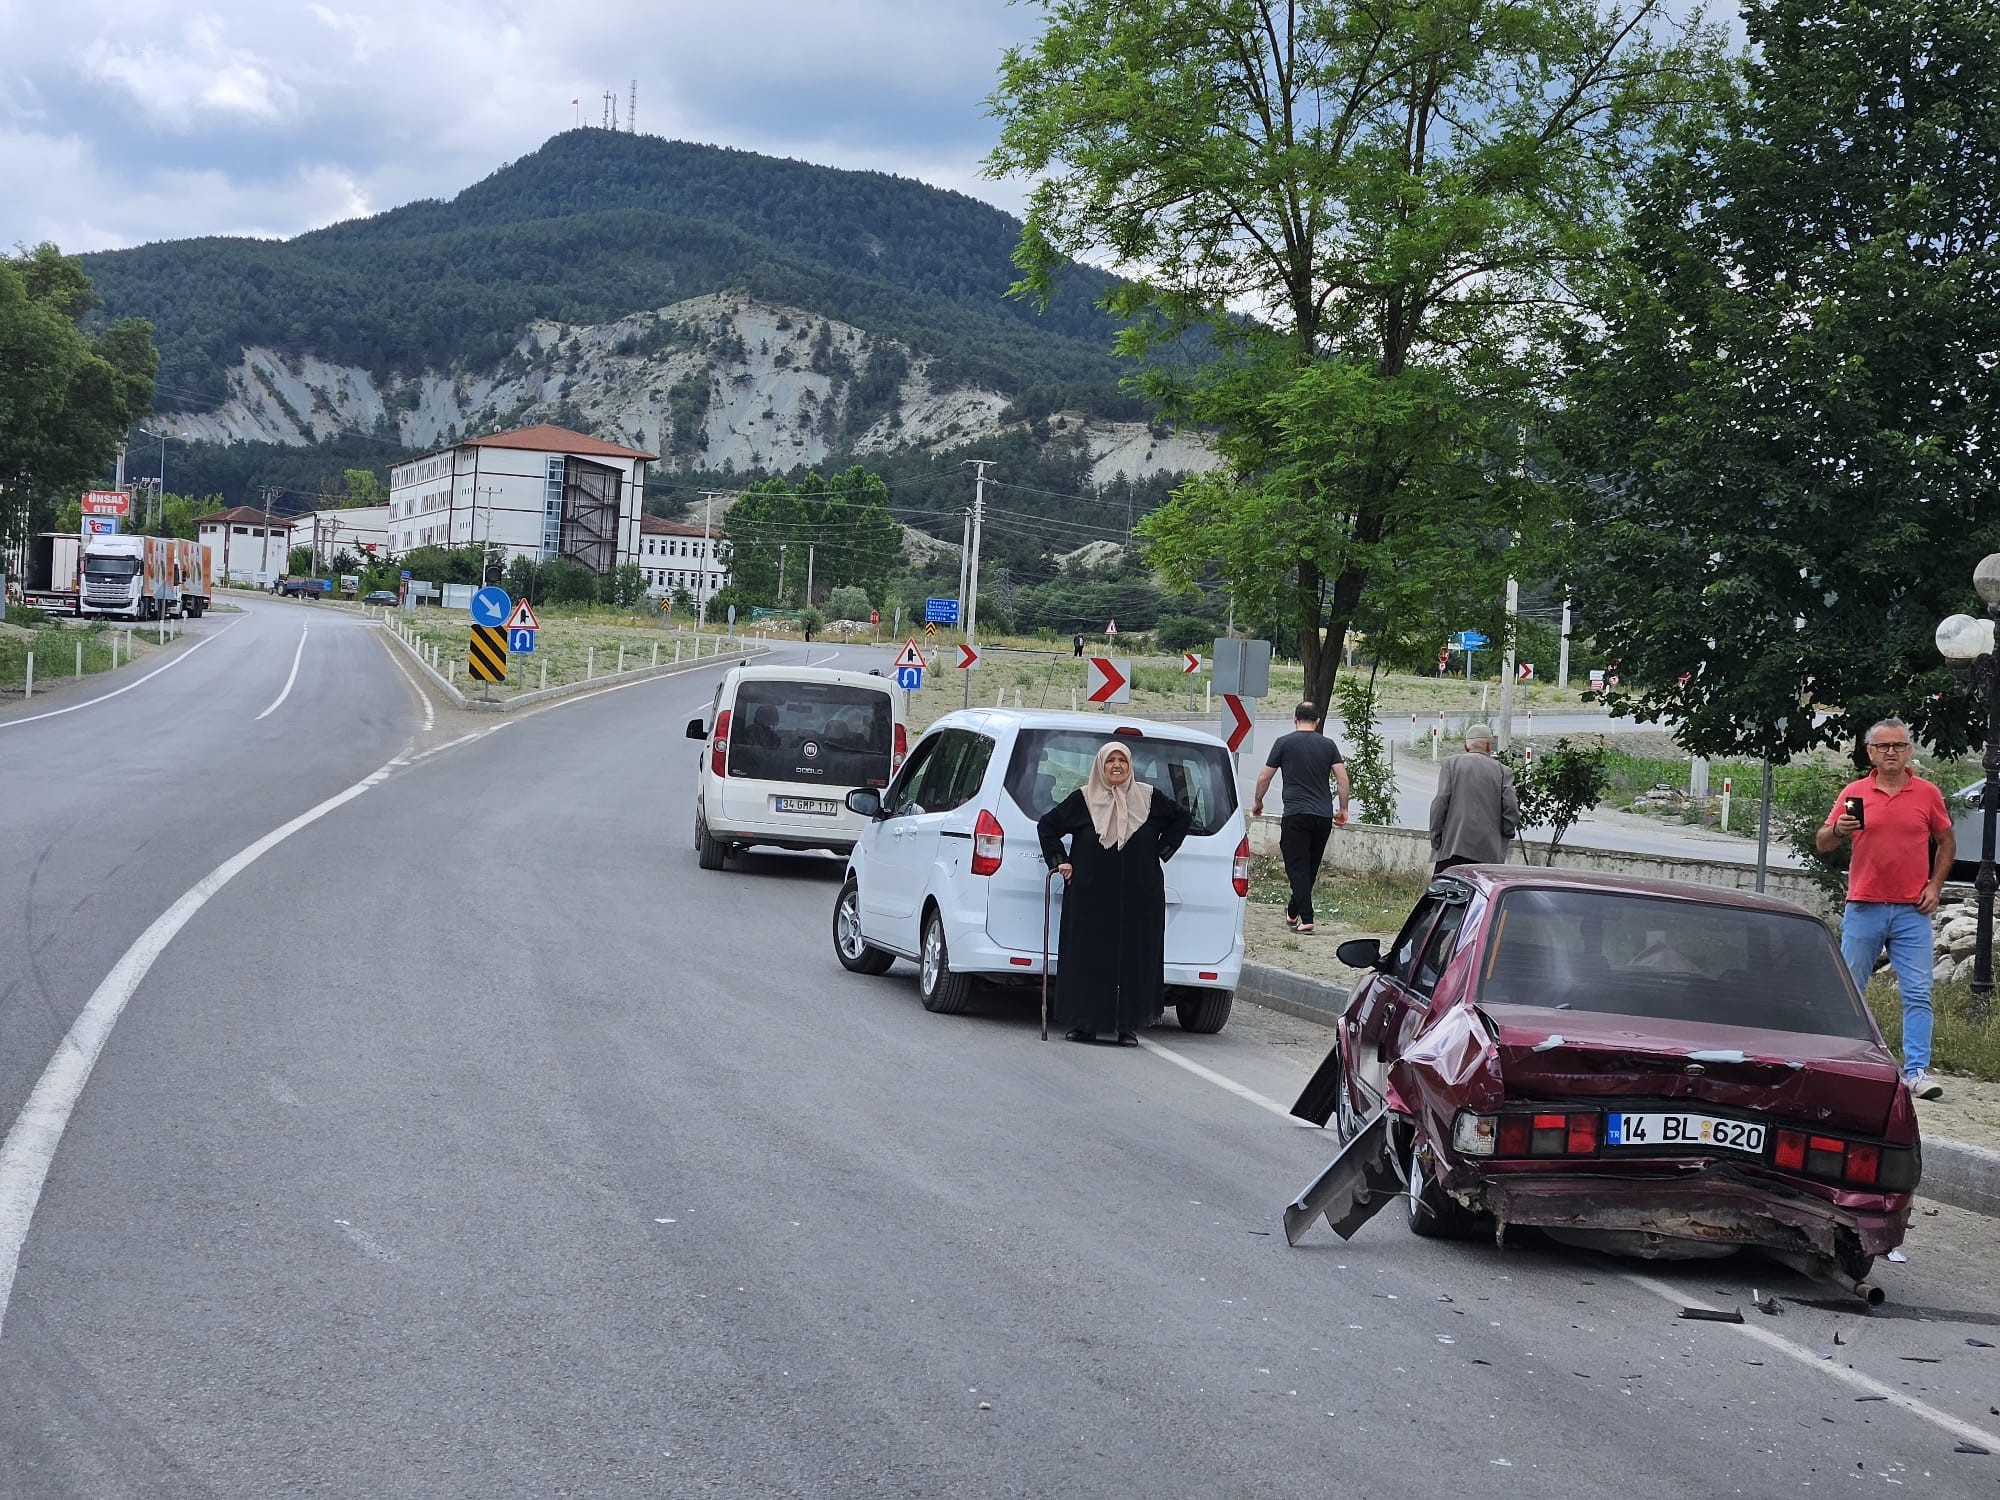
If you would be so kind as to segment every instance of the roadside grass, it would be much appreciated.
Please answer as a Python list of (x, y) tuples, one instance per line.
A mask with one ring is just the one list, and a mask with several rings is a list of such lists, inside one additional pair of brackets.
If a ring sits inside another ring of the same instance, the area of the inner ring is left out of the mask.
[[(81, 668), (83, 676), (107, 672), (115, 665), (121, 667), (157, 648), (157, 639), (147, 636), (145, 627), (101, 620), (59, 620), (40, 613), (9, 609), (9, 623), (0, 626), (0, 693), (18, 697), (25, 691), (28, 660), (33, 655), (37, 693), (63, 680), (74, 680), (78, 673), (78, 647), (82, 647)], [(28, 624), (15, 624), (25, 614)]]
[[(1315, 927), (1335, 925), (1385, 937), (1395, 935), (1428, 882), (1426, 877), (1342, 873), (1323, 866), (1314, 887)], [(1252, 858), (1249, 899), (1252, 904), (1274, 907), (1281, 917), (1291, 891), (1280, 858), (1274, 855), (1257, 855)]]
[[(1936, 984), (1932, 998), (1934, 1016), (1933, 1067), (1940, 1072), (1968, 1075), (1986, 1081), (2000, 1081), (2000, 1015), (1976, 1024), (1966, 1016), (1971, 990), (1968, 982)], [(1872, 980), (1865, 999), (1891, 1048), (1900, 1054), (1902, 1039), (1902, 1006), (1893, 978), (1885, 975)]]
[[(729, 647), (724, 635), (667, 629), (649, 621), (630, 623), (630, 611), (580, 613), (539, 611), (541, 625), (534, 653), (509, 655), (507, 679), (490, 687), (497, 698), (609, 677), (623, 670), (660, 665), (692, 659), (698, 647), (701, 655), (727, 654)], [(414, 622), (391, 611), (388, 619), (405, 623), (420, 643), (438, 648), (438, 668), (461, 691), (476, 691), (484, 685), (467, 680), (470, 620), (455, 612), (419, 612)]]

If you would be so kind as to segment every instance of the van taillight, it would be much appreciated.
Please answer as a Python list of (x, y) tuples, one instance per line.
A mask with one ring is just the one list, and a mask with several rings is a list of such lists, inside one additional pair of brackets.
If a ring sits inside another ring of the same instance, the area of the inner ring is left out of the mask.
[(728, 738), (731, 720), (731, 710), (725, 709), (718, 713), (711, 739), (711, 769), (716, 776), (727, 776)]
[(1004, 835), (1002, 827), (990, 811), (981, 809), (975, 824), (971, 873), (978, 876), (990, 876), (998, 872), (1002, 864), (1004, 849)]
[(1249, 887), (1251, 863), (1251, 851), (1247, 836), (1239, 841), (1232, 863), (1232, 882), (1235, 894), (1241, 897), (1247, 897)]
[(907, 756), (907, 733), (905, 724), (897, 723), (894, 727), (892, 772), (900, 768)]

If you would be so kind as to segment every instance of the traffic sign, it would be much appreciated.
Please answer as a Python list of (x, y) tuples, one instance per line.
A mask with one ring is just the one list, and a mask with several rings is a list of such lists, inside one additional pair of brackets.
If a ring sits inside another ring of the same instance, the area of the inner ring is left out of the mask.
[(959, 647), (960, 658), (957, 665), (960, 670), (967, 670), (977, 665), (981, 658), (980, 653), (969, 644), (963, 643)]
[(412, 578), (412, 574), (410, 570), (405, 569), (400, 571), (400, 580), (407, 581)]
[(1129, 659), (1117, 659), (1090, 657), (1086, 659), (1087, 673), (1087, 700), (1096, 703), (1119, 703), (1131, 701), (1131, 664)]
[(468, 652), (468, 676), (473, 680), (488, 682), (505, 681), (507, 674), (507, 643), (505, 630), (497, 626), (474, 625), (471, 629)]
[(914, 637), (911, 637), (893, 664), (898, 669), (915, 669), (920, 671), (926, 666), (926, 660)]
[(1450, 649), (1462, 651), (1482, 649), (1489, 644), (1489, 637), (1477, 631), (1460, 631), (1451, 638)]
[(1517, 663), (1517, 676), (1519, 682), (1526, 683), (1535, 679), (1535, 669), (1533, 663)]
[(1243, 698), (1259, 699), (1268, 693), (1271, 644), (1268, 640), (1253, 640), (1234, 637), (1221, 637), (1213, 641), (1211, 664), (1213, 691), (1222, 694), (1234, 694)]
[(871, 609), (870, 616), (870, 621), (871, 625), (879, 625), (880, 618), (879, 611)]
[(670, 595), (663, 595), (660, 600), (659, 607), (661, 613), (670, 615), (673, 607), (673, 602)]
[(130, 497), (124, 491), (85, 491), (81, 497), (81, 511), (83, 515), (108, 516), (127, 516), (130, 511)]
[(536, 648), (537, 630), (532, 628), (520, 628), (509, 626), (507, 630), (507, 649), (510, 653), (521, 654), (532, 654)]
[(513, 602), (504, 589), (492, 586), (479, 588), (470, 598), (469, 605), (472, 622), (475, 626), (500, 628), (504, 626)]
[(523, 599), (516, 604), (506, 621), (506, 627), (510, 632), (517, 631), (535, 632), (540, 628), (538, 619), (527, 600)]
[(920, 691), (922, 687), (923, 671), (922, 667), (911, 667), (898, 665), (895, 670), (897, 686), (902, 689), (910, 691)]
[(1239, 749), (1251, 731), (1253, 722), (1251, 713), (1246, 710), (1244, 698), (1233, 694), (1224, 694), (1222, 732), (1228, 749), (1233, 753)]
[(1108, 622), (1105, 634), (1109, 637), (1115, 637), (1118, 633), (1118, 629), (1114, 618)]
[(924, 628), (924, 633), (928, 639), (934, 639), (937, 633), (936, 625), (936, 621), (927, 621)]
[(925, 600), (925, 619), (927, 623), (940, 623), (948, 625), (956, 625), (960, 618), (960, 601), (955, 598), (932, 597)]
[(1184, 653), (1184, 674), (1192, 675), (1200, 670), (1202, 663), (1201, 658), (1192, 652)]

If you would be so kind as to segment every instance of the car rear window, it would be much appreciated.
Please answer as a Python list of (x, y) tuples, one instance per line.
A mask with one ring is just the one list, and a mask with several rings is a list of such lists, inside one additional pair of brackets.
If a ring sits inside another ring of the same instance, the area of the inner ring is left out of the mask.
[(831, 683), (758, 679), (740, 683), (733, 704), (728, 769), (731, 777), (849, 787), (886, 786), (891, 769), (893, 721), (889, 692)]
[(1114, 737), (1130, 751), (1136, 778), (1175, 798), (1192, 813), (1194, 834), (1216, 834), (1226, 825), (1237, 806), (1234, 779), (1228, 753), (1218, 746), (1159, 738), (1135, 737), (1082, 729), (1022, 730), (1014, 746), (1004, 786), (1020, 809), (1038, 819), (1084, 783), (1099, 747)]
[(1851, 988), (1831, 934), (1817, 921), (1784, 913), (1628, 894), (1542, 889), (1506, 890), (1497, 907), (1481, 963), (1478, 999), (1486, 1003), (1545, 1007), (1867, 1040), (1875, 1037), (1871, 1021)]

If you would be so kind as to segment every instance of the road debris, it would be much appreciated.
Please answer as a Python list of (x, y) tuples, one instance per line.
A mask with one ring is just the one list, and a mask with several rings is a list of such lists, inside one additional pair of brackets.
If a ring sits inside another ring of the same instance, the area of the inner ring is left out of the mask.
[(1980, 1445), (1965, 1441), (1961, 1441), (1954, 1447), (1954, 1453), (1969, 1454), (1983, 1456), (1990, 1456), (1990, 1450)]
[(1899, 1248), (1889, 1250), (1886, 1254), (1886, 1258), (1889, 1262), (1897, 1264), (1907, 1264), (1908, 1256)]
[(1681, 1319), (1693, 1321), (1706, 1321), (1741, 1324), (1745, 1321), (1740, 1310), (1724, 1310), (1684, 1306), (1678, 1315)]
[(1978, 1348), (1991, 1348), (1995, 1347), (1992, 1343), (1975, 1337), (1968, 1337), (1965, 1341), (1968, 1346)]

